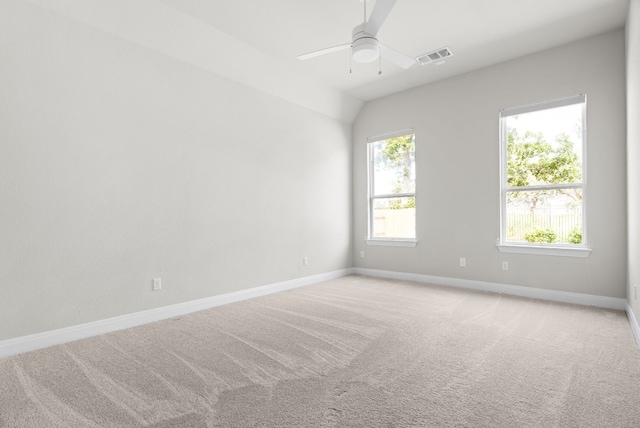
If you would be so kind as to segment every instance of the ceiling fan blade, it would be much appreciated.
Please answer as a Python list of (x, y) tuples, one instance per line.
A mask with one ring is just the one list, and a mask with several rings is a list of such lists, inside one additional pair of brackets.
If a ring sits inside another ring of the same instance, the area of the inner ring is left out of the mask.
[(380, 44), (381, 53), (382, 57), (393, 62), (399, 66), (406, 69), (410, 67), (416, 63), (416, 59), (408, 56), (397, 51), (384, 45)]
[(397, 1), (395, 0), (377, 0), (373, 10), (364, 28), (364, 32), (370, 35), (375, 37), (384, 22)]
[(297, 58), (301, 60), (305, 60), (319, 56), (334, 52), (345, 49), (351, 47), (351, 42), (346, 44), (340, 45), (327, 48), (300, 55)]

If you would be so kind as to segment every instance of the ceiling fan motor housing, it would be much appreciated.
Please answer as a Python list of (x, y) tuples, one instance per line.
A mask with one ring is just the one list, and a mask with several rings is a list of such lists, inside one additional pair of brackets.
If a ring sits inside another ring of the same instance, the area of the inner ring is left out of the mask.
[(304, 60), (345, 49), (351, 48), (352, 56), (352, 60), (361, 63), (370, 63), (377, 60), (382, 57), (392, 62), (405, 69), (410, 67), (415, 64), (416, 59), (403, 54), (380, 43), (377, 38), (380, 28), (386, 19), (397, 0), (377, 0), (368, 20), (366, 18), (366, 1), (362, 0), (365, 6), (364, 10), (365, 22), (355, 27), (352, 32), (352, 42), (323, 49), (298, 56), (299, 59)]
[(352, 54), (355, 61), (362, 63), (367, 63), (375, 61), (380, 56), (380, 46), (378, 40), (371, 35), (364, 32), (365, 22), (355, 27), (352, 34)]

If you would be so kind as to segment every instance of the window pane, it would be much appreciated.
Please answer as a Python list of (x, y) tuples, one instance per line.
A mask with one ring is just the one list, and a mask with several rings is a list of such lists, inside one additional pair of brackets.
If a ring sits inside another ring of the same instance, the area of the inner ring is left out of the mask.
[(373, 196), (382, 195), (415, 193), (415, 152), (414, 135), (410, 134), (387, 139), (372, 143), (373, 151)]
[(507, 241), (531, 243), (582, 244), (582, 189), (557, 189), (555, 190), (516, 191), (507, 192), (506, 222), (507, 236)]
[(507, 159), (507, 187), (517, 187), (550, 184), (582, 183), (582, 179), (583, 103), (542, 110), (506, 117)]
[(401, 238), (415, 238), (415, 197), (406, 197), (404, 198), (382, 198), (373, 200), (373, 230), (372, 236), (376, 238), (386, 237)]

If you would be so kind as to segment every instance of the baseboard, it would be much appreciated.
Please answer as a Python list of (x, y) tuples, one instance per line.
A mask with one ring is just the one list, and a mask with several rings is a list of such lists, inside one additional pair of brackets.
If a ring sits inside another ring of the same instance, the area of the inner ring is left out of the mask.
[(348, 275), (353, 273), (353, 269), (344, 269), (326, 273), (275, 283), (230, 293), (167, 306), (69, 327), (21, 337), (0, 341), (0, 358), (19, 354), (108, 333), (179, 316), (227, 304), (288, 290), (314, 284)]
[(354, 268), (352, 273), (368, 276), (391, 279), (403, 280), (468, 289), (498, 293), (543, 300), (620, 310), (627, 310), (627, 300), (620, 298), (616, 298), (586, 294), (567, 292), (504, 284), (472, 280), (460, 279), (399, 272), (360, 268)]
[(627, 303), (626, 307), (626, 311), (629, 322), (637, 344), (640, 349), (640, 327), (632, 309), (630, 305)]
[(0, 341), (0, 358), (32, 351), (112, 332), (172, 318), (223, 305), (331, 280), (351, 274), (356, 274), (374, 277), (403, 280), (518, 296), (543, 300), (620, 310), (625, 310), (628, 315), (633, 333), (640, 347), (640, 328), (630, 307), (625, 299), (535, 288), (487, 282), (381, 270), (360, 268), (350, 268), (267, 285), (217, 296), (176, 304), (154, 309), (36, 334)]

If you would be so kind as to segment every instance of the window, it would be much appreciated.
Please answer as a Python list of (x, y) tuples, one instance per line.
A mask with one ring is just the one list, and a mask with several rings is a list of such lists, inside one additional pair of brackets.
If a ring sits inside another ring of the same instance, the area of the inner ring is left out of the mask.
[(416, 188), (415, 171), (415, 135), (412, 130), (408, 130), (383, 136), (368, 138), (369, 173), (369, 227), (368, 244), (415, 246), (416, 242), (416, 201), (415, 192)]
[[(586, 95), (579, 96), (527, 106), (502, 110), (500, 114), (501, 140), (501, 235), (499, 249), (503, 251), (578, 256), (587, 256), (586, 242), (585, 211)], [(539, 251), (529, 251), (532, 247)]]

